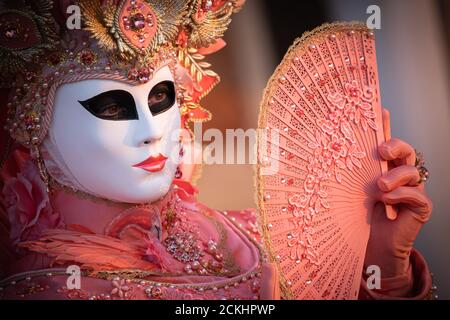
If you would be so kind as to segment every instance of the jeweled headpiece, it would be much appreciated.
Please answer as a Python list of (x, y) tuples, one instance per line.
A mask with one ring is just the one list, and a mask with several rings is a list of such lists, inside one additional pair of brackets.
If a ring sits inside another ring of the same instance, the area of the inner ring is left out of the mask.
[[(0, 9), (0, 87), (13, 89), (7, 108), (6, 128), (16, 141), (28, 147), (39, 145), (45, 137), (50, 124), (55, 92), (59, 85), (87, 79), (114, 79), (137, 84), (147, 82), (158, 68), (168, 65), (175, 76), (183, 123), (187, 128), (189, 122), (210, 120), (211, 114), (199, 105), (200, 100), (221, 80), (217, 74), (207, 69), (210, 65), (203, 61), (204, 55), (218, 50), (224, 45), (221, 39), (231, 20), (230, 15), (239, 10), (245, 0), (94, 0), (58, 1), (42, 0), (5, 1)], [(76, 19), (81, 17), (81, 29), (69, 29), (69, 19)], [(72, 16), (65, 13), (72, 12)]]

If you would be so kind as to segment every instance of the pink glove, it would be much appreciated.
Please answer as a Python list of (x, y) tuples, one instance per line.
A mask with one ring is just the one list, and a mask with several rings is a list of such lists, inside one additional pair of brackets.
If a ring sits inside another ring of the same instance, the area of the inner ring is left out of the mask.
[[(413, 285), (413, 278), (411, 273), (410, 256), (413, 244), (424, 223), (430, 219), (432, 208), (432, 202), (424, 190), (424, 184), (419, 184), (420, 178), (418, 170), (415, 166), (416, 153), (414, 149), (408, 144), (398, 139), (392, 139), (380, 146), (379, 150), (381, 157), (389, 162), (390, 170), (378, 180), (378, 185), (381, 191), (380, 198), (381, 202), (377, 204), (373, 213), (371, 235), (368, 243), (365, 261), (365, 266), (376, 265), (380, 267), (382, 279), (396, 279), (395, 284), (396, 288), (388, 288), (390, 293), (394, 296), (407, 295)], [(383, 203), (394, 206), (399, 215), (393, 221), (387, 218)], [(389, 130), (389, 114), (387, 110), (383, 110), (383, 118), (385, 130)], [(385, 132), (385, 136), (389, 137), (389, 132)]]

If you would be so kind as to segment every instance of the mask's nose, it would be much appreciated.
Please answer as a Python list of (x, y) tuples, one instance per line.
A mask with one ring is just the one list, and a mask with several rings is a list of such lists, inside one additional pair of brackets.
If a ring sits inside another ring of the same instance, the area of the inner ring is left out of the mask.
[(140, 106), (138, 106), (139, 110), (139, 118), (135, 134), (135, 142), (137, 146), (143, 146), (153, 144), (158, 142), (162, 139), (163, 135), (163, 129), (161, 125), (157, 119), (153, 116), (148, 108), (147, 101)]

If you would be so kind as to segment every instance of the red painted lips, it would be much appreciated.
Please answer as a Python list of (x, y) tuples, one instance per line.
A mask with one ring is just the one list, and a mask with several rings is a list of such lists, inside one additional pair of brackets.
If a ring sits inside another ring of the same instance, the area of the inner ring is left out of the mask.
[(157, 155), (159, 156), (151, 156), (147, 159), (140, 163), (135, 165), (133, 165), (133, 167), (142, 169), (149, 172), (157, 172), (161, 171), (164, 167), (168, 158), (164, 156), (161, 154)]

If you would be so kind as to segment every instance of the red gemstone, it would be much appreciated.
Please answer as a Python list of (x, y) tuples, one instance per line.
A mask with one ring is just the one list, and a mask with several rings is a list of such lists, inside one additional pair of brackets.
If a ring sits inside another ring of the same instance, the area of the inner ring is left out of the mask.
[(128, 79), (131, 80), (137, 80), (137, 79), (139, 75), (138, 71), (136, 70), (138, 69), (133, 68), (128, 71)]
[(137, 13), (133, 15), (132, 15), (130, 19), (131, 23), (131, 28), (136, 31), (136, 30), (140, 30), (144, 28), (145, 26), (145, 22), (146, 20), (143, 14), (141, 13)]
[(151, 73), (149, 69), (147, 68), (142, 68), (139, 72), (139, 80), (141, 83), (145, 83), (149, 81)]
[(80, 61), (85, 65), (91, 65), (94, 63), (95, 59), (95, 54), (91, 51), (85, 51), (80, 54)]

